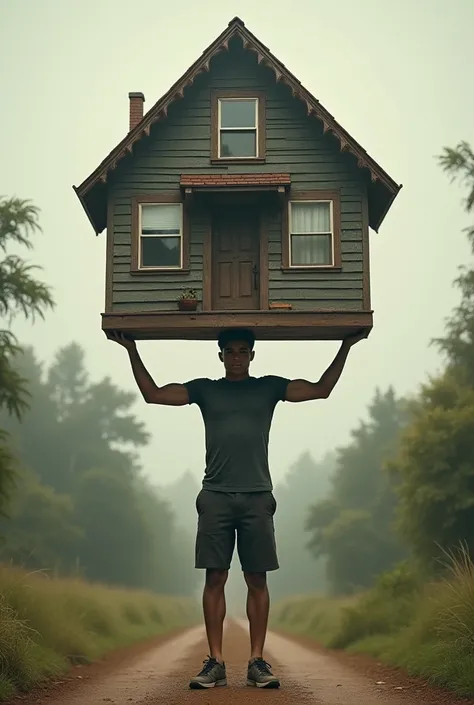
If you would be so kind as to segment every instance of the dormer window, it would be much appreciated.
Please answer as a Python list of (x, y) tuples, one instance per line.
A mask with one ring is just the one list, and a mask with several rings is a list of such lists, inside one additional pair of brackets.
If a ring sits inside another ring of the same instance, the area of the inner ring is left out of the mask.
[(213, 161), (242, 161), (246, 162), (263, 161), (265, 156), (265, 96), (258, 92), (237, 91), (233, 92), (214, 92), (212, 103), (212, 114), (211, 157)]

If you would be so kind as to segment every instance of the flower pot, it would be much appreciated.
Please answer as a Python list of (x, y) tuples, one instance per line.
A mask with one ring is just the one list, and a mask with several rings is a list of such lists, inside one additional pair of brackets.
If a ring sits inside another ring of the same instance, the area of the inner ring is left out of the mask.
[(178, 307), (180, 311), (194, 311), (197, 309), (198, 303), (197, 299), (179, 299), (178, 302)]

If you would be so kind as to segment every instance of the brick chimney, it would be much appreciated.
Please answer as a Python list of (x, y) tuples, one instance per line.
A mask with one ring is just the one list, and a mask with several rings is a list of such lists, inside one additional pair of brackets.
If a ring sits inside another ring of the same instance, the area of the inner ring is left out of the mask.
[(143, 93), (139, 92), (129, 92), (129, 131), (133, 130), (136, 125), (140, 122), (143, 117), (144, 109), (144, 104), (145, 98)]

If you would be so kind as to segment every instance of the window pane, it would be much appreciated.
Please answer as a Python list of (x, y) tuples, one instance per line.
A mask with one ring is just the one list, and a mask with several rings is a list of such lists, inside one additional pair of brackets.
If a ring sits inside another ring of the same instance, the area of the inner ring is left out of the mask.
[(230, 99), (226, 100), (220, 100), (220, 111), (221, 119), (220, 126), (223, 128), (256, 128), (256, 112), (257, 102), (255, 99), (243, 100), (237, 100)]
[(291, 264), (295, 266), (318, 265), (332, 265), (332, 239), (330, 235), (293, 235), (291, 238)]
[(141, 267), (181, 267), (181, 237), (141, 237)]
[(141, 208), (141, 222), (143, 234), (179, 234), (181, 223), (181, 208), (179, 204), (143, 204)]
[(317, 203), (291, 202), (291, 233), (327, 233), (332, 231), (331, 225), (330, 208), (330, 203)]
[(256, 157), (256, 133), (252, 131), (241, 132), (234, 131), (230, 132), (221, 132), (220, 157)]

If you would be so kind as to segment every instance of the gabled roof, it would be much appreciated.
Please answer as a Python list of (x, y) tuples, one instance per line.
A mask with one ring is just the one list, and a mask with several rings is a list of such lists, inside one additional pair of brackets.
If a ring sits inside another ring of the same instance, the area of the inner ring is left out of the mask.
[(81, 202), (97, 234), (106, 227), (106, 185), (109, 174), (127, 154), (132, 153), (134, 144), (149, 135), (153, 124), (167, 116), (169, 106), (176, 101), (183, 98), (185, 89), (191, 85), (200, 73), (209, 71), (211, 59), (220, 52), (229, 48), (229, 42), (235, 37), (240, 37), (245, 49), (255, 52), (258, 63), (273, 70), (276, 80), (288, 85), (294, 97), (305, 103), (308, 115), (312, 115), (321, 121), (324, 133), (331, 133), (338, 139), (341, 151), (348, 151), (356, 157), (359, 168), (366, 171), (368, 176), (369, 204), (369, 224), (377, 232), (401, 187), (382, 168), (344, 129), (310, 92), (302, 86), (300, 82), (245, 26), (241, 18), (235, 17), (228, 26), (171, 88), (144, 116), (140, 121), (109, 154), (79, 187), (73, 187)]

